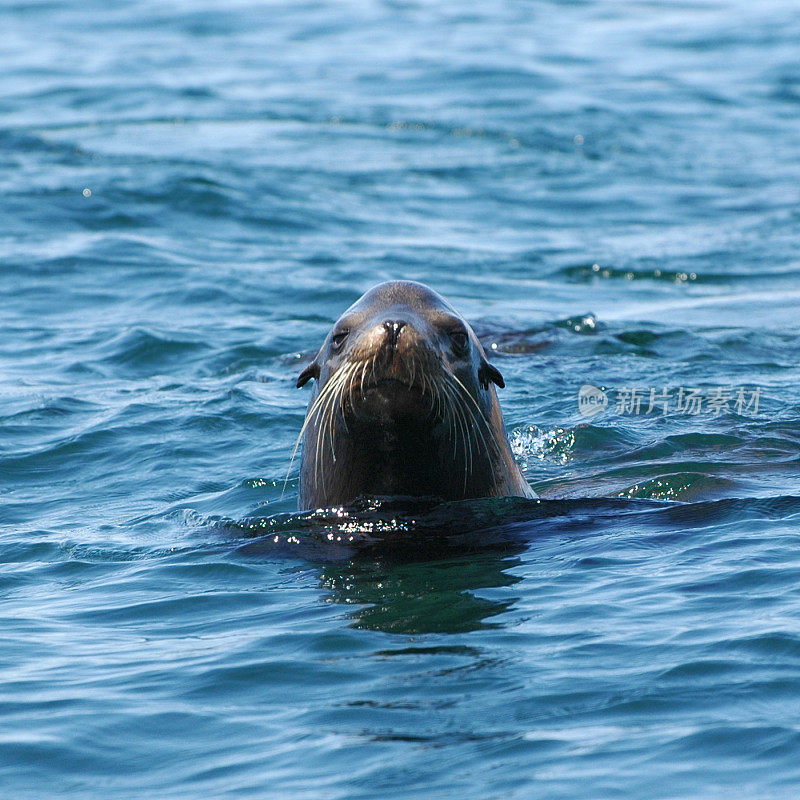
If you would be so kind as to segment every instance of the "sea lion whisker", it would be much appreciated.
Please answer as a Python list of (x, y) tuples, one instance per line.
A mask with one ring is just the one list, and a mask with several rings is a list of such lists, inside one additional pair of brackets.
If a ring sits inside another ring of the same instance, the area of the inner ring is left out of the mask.
[(447, 399), (446, 407), (448, 419), (448, 434), (453, 446), (452, 457), (455, 462), (458, 452), (457, 446), (459, 442), (459, 437), (458, 433), (460, 429), (458, 413), (458, 407), (459, 401), (450, 387), (446, 382), (442, 384), (443, 393)]
[(314, 473), (315, 483), (319, 482), (321, 469), (323, 488), (325, 483), (325, 476), (322, 461), (325, 439), (330, 430), (331, 446), (331, 451), (335, 462), (335, 453), (333, 445), (333, 427), (335, 423), (335, 416), (334, 411), (337, 401), (341, 402), (342, 397), (340, 392), (352, 372), (351, 364), (339, 370), (328, 382), (312, 408), (315, 419), (316, 439), (315, 446)]
[[(464, 385), (456, 376), (449, 374), (448, 378), (452, 378), (451, 386), (458, 387), (458, 396), (461, 402), (464, 412), (469, 412), (469, 416), (474, 420), (476, 424), (468, 427), (471, 433), (480, 437), (482, 448), (490, 462), (495, 457), (501, 455), (494, 437), (482, 413), (476, 413), (476, 409), (481, 410)], [(498, 488), (495, 472), (490, 463), (489, 469), (494, 487)], [(462, 396), (466, 393), (472, 401), (472, 405), (468, 405)], [(483, 428), (484, 426), (489, 434), (488, 441)], [(478, 445), (477, 438), (473, 444)]]
[(442, 401), (441, 397), (442, 393), (442, 390), (439, 383), (434, 383), (435, 394), (436, 402), (436, 414), (437, 418), (443, 420)]
[(474, 448), (473, 435), (474, 428), (470, 426), (467, 417), (467, 409), (463, 400), (460, 396), (456, 395), (457, 399), (457, 411), (460, 421), (463, 434), (462, 442), (464, 450), (464, 460), (468, 465), (468, 469), (464, 469), (464, 491), (466, 494), (467, 482), (467, 478), (472, 476), (474, 470), (473, 459), (473, 452)]
[(335, 380), (329, 380), (320, 391), (307, 412), (306, 417), (296, 440), (292, 453), (283, 486), (281, 495), (281, 499), (283, 498), (295, 458), (301, 442), (306, 431), (318, 412), (325, 395), (335, 389)]
[(460, 402), (452, 390), (447, 385), (446, 389), (446, 393), (449, 398), (449, 405), (448, 409), (451, 416), (452, 424), (452, 434), (454, 445), (454, 458), (456, 453), (455, 445), (458, 439), (458, 417), (457, 415), (459, 403)]
[(429, 399), (429, 408), (428, 413), (431, 418), (435, 421), (439, 415), (434, 414), (434, 410), (438, 401), (438, 396), (439, 390), (435, 383), (433, 385), (433, 391), (428, 395)]
[(453, 441), (453, 459), (456, 455), (456, 451), (455, 447), (456, 441), (455, 414), (453, 407), (454, 403), (455, 402), (451, 392), (445, 383), (443, 386), (443, 394), (447, 397), (447, 401), (445, 404), (445, 409), (447, 413), (447, 431), (448, 437)]
[[(334, 418), (333, 409), (337, 399), (335, 394), (332, 392), (327, 394), (324, 404), (320, 408), (316, 434), (315, 471), (315, 475), (318, 475), (324, 453), (325, 441)], [(340, 386), (344, 384), (345, 380), (345, 374), (337, 376), (336, 385)]]
[(365, 398), (364, 391), (365, 389), (366, 373), (368, 365), (368, 360), (364, 360), (361, 372), (361, 380), (360, 384), (361, 398), (363, 403)]
[(454, 409), (460, 435), (456, 437), (456, 442), (460, 442), (463, 448), (464, 459), (463, 460), (465, 465), (463, 483), (463, 490), (466, 495), (468, 476), (471, 476), (472, 470), (472, 457), (471, 434), (464, 414), (463, 403), (462, 399), (455, 397)]
[[(333, 463), (336, 464), (335, 435), (335, 430), (340, 420), (346, 434), (347, 428), (345, 409), (345, 405), (348, 400), (353, 405), (352, 391), (353, 385), (353, 378), (358, 368), (358, 364), (350, 364), (341, 374), (337, 388), (343, 390), (332, 392), (325, 404), (322, 420), (325, 424), (320, 426), (322, 430), (322, 437), (327, 437)], [(320, 456), (319, 468), (315, 462), (315, 470), (324, 467)], [(324, 440), (322, 452), (324, 454)], [(326, 475), (323, 474), (323, 482)], [(347, 392), (343, 391), (347, 387)]]
[(465, 436), (459, 436), (459, 431), (463, 431), (463, 412), (461, 408), (462, 402), (451, 386), (446, 381), (443, 385), (444, 392), (449, 399), (448, 409), (452, 425), (453, 457), (455, 461), (457, 454), (457, 445), (460, 441), (463, 445)]
[[(332, 387), (331, 391), (325, 393), (323, 400), (320, 404), (316, 413), (316, 424), (315, 428), (316, 435), (314, 465), (314, 481), (318, 486), (320, 482), (321, 464), (322, 454), (326, 432), (326, 428), (329, 423), (331, 415), (331, 404), (335, 396), (334, 392), (337, 387), (341, 385), (344, 379), (344, 370), (334, 377), (327, 385)], [(322, 473), (322, 484), (324, 490), (324, 470)]]
[(496, 449), (497, 445), (491, 433), (491, 428), (486, 420), (480, 407), (475, 399), (459, 378), (450, 372), (449, 376), (460, 389), (461, 396), (465, 395), (471, 402), (473, 406), (468, 406), (472, 416), (478, 424), (478, 430), (482, 437), (485, 446), (489, 449), (488, 443), (483, 435), (483, 431), (480, 430), (481, 423), (490, 435), (489, 437)]
[[(337, 420), (337, 402), (340, 406), (343, 401), (343, 396), (330, 393), (320, 414), (320, 423), (318, 427), (317, 444), (317, 451), (315, 455), (315, 479), (319, 480), (321, 471), (322, 482), (324, 487), (326, 473), (323, 462), (325, 451), (326, 438), (330, 450), (332, 463), (336, 463), (334, 431)], [(343, 388), (349, 378), (349, 371), (341, 375), (338, 385)]]
[(345, 415), (345, 408), (346, 402), (349, 402), (351, 409), (355, 407), (354, 395), (355, 385), (355, 376), (358, 368), (356, 364), (350, 371), (347, 380), (347, 387), (346, 395), (343, 391), (339, 406), (341, 417), (344, 421)]

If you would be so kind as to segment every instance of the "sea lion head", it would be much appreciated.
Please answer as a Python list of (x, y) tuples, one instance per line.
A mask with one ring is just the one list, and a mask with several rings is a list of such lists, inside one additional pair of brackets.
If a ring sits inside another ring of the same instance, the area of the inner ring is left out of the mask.
[[(342, 314), (329, 333), (315, 359), (299, 374), (298, 388), (314, 378), (316, 385), (301, 436), (305, 435), (301, 471), (300, 502), (301, 508), (350, 502), (360, 495), (434, 495), (449, 499), (500, 494), (528, 494), (516, 484), (525, 483), (509, 451), (494, 386), (505, 386), (501, 373), (488, 362), (482, 346), (469, 325), (439, 294), (418, 282), (394, 281), (375, 286)], [(510, 491), (502, 473), (511, 471), (516, 489)]]

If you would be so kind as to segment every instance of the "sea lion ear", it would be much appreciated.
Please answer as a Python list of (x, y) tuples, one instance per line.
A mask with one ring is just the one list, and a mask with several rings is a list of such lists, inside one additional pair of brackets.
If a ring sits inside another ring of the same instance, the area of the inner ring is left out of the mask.
[(296, 384), (297, 388), (304, 386), (307, 382), (313, 378), (315, 379), (319, 379), (320, 373), (320, 367), (316, 360), (314, 360), (302, 371), (298, 377)]
[(506, 386), (502, 375), (499, 370), (492, 365), (487, 360), (482, 360), (481, 366), (478, 372), (478, 377), (480, 382), (484, 389), (488, 389), (490, 382), (495, 384), (502, 389)]

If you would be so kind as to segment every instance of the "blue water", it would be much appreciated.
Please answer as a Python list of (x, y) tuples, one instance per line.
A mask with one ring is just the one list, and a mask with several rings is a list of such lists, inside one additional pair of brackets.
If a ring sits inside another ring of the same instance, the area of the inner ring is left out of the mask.
[[(800, 794), (800, 18), (790, 0), (671, 2), (366, 2), (114, 2), (0, 2), (0, 431), (0, 795), (11, 798), (481, 798), (790, 798)], [(387, 278), (421, 279), (446, 296), (472, 323), (507, 380), (501, 398), (515, 453), (542, 502), (499, 501), (428, 510), (373, 503), (341, 514), (297, 515), (297, 464), (289, 465), (309, 394), (293, 383), (337, 315), (372, 284)], [(577, 394), (585, 384), (608, 404), (592, 417), (580, 413)], [(702, 406), (677, 408), (693, 388)]]

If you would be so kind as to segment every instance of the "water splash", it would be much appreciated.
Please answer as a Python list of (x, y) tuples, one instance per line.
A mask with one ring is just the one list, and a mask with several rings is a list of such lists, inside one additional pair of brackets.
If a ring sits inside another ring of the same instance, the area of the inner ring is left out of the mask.
[(509, 435), (509, 441), (513, 455), (522, 469), (527, 469), (534, 461), (544, 461), (565, 465), (572, 459), (575, 442), (575, 433), (570, 429), (557, 427), (545, 430), (535, 425), (528, 425), (512, 429)]

